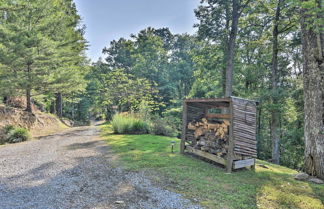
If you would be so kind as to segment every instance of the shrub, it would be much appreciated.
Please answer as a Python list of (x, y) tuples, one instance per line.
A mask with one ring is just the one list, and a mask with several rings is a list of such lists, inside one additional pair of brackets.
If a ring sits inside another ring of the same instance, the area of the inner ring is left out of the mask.
[(114, 132), (120, 134), (127, 134), (125, 133), (132, 134), (143, 134), (148, 133), (149, 129), (149, 125), (144, 121), (139, 118), (137, 118), (133, 115), (117, 114), (115, 115), (114, 115), (111, 123)]
[(162, 118), (157, 115), (153, 116), (152, 115), (151, 122), (151, 126), (150, 133), (156, 135), (160, 135), (173, 137), (178, 136), (178, 132), (176, 128), (172, 126), (168, 120), (168, 118)]
[(143, 134), (149, 133), (149, 127), (148, 123), (142, 120), (138, 119), (134, 122), (132, 129), (132, 132), (135, 133), (145, 133)]
[(12, 143), (16, 143), (28, 140), (30, 137), (29, 131), (27, 129), (23, 128), (18, 128), (14, 127), (8, 134), (7, 132), (7, 142)]
[(162, 113), (162, 115), (167, 124), (172, 127), (177, 134), (177, 135), (180, 139), (182, 127), (182, 108), (170, 108), (172, 109), (167, 109), (166, 111)]
[(6, 125), (4, 128), (4, 133), (6, 134), (8, 134), (17, 127), (13, 126), (15, 125)]
[(4, 144), (6, 141), (6, 136), (3, 130), (0, 130), (0, 145)]

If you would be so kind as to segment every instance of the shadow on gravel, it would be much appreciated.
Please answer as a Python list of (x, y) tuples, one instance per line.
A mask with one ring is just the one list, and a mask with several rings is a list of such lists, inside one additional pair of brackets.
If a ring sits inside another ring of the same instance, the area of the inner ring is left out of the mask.
[(95, 147), (96, 142), (87, 142), (83, 143), (72, 144), (71, 148), (81, 147), (94, 148), (99, 154), (95, 156), (73, 158), (77, 161), (75, 166), (71, 168), (55, 174), (55, 163), (52, 162), (43, 164), (36, 168), (22, 174), (5, 178), (0, 177), (0, 208), (9, 208), (13, 209), (18, 208), (93, 208), (97, 206), (105, 208), (125, 208), (127, 205), (116, 205), (114, 201), (121, 200), (128, 202), (132, 202), (137, 201), (137, 195), (132, 188), (124, 192), (119, 191), (119, 186), (125, 183), (121, 171), (110, 166), (106, 155), (107, 146), (103, 146)]
[[(8, 208), (12, 209), (31, 208), (41, 209), (46, 208), (111, 208), (113, 209), (130, 208), (163, 208), (167, 209), (174, 208), (200, 208), (198, 207), (186, 207), (190, 202), (186, 200), (182, 199), (180, 195), (152, 186), (143, 174), (126, 171), (120, 168), (115, 166), (114, 156), (110, 154), (108, 147), (103, 141), (87, 141), (81, 143), (79, 142), (63, 147), (62, 155), (58, 154), (54, 162), (45, 163), (36, 168), (26, 171), (26, 172), (4, 178), (0, 176), (0, 208)], [(53, 136), (60, 136), (65, 137), (68, 133), (64, 133)], [(77, 150), (80, 149), (88, 149), (88, 154), (86, 150)], [(70, 154), (76, 152), (78, 155)]]
[(71, 129), (58, 133), (48, 135), (44, 136), (35, 137), (35, 139), (40, 140), (45, 140), (52, 139), (54, 137), (63, 137), (78, 136), (82, 135), (83, 136), (93, 136), (91, 135), (85, 135), (81, 133), (87, 132), (87, 129), (83, 128), (85, 127), (81, 127), (79, 128), (74, 128), (72, 131)]
[[(77, 143), (76, 143), (66, 146), (66, 149), (70, 150), (83, 149), (91, 148), (95, 147), (99, 144), (101, 143), (97, 141), (91, 141), (93, 142)], [(103, 148), (106, 149), (106, 147)], [(100, 151), (105, 151), (103, 150), (102, 150)]]

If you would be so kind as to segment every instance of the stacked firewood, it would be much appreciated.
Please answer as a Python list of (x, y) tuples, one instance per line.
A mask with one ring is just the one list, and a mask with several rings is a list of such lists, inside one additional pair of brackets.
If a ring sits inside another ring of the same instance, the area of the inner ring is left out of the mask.
[(228, 120), (221, 121), (214, 123), (209, 122), (206, 118), (203, 118), (199, 121), (193, 121), (188, 124), (187, 140), (189, 138), (192, 142), (192, 146), (197, 149), (221, 156), (225, 156), (227, 152), (228, 148), (229, 130), (229, 126), (230, 124)]

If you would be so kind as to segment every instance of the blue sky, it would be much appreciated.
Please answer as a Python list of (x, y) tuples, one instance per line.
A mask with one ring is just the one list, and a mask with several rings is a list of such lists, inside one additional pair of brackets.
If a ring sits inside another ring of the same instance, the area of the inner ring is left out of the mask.
[(96, 61), (102, 55), (101, 52), (104, 47), (109, 45), (110, 41), (123, 37), (128, 38), (131, 33), (135, 33), (149, 26), (156, 28), (165, 27), (169, 27), (173, 33), (194, 33), (193, 24), (197, 22), (193, 11), (198, 5), (200, 0), (74, 0), (83, 22), (86, 26), (86, 38), (89, 42), (90, 45), (87, 54), (92, 61)]

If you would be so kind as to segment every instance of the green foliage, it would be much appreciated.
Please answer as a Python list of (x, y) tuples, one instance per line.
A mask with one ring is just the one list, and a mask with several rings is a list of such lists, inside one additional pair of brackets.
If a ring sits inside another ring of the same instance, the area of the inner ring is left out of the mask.
[(150, 119), (151, 124), (150, 133), (156, 135), (168, 136), (173, 137), (178, 136), (179, 134), (178, 130), (175, 124), (173, 123), (172, 118), (168, 118), (168, 117), (163, 118), (157, 115), (153, 115), (152, 117), (151, 115), (151, 121)]
[(4, 129), (4, 133), (7, 134), (8, 134), (17, 127), (13, 126), (15, 125), (7, 125), (2, 129)]
[[(234, 208), (241, 209), (245, 208), (249, 209), (254, 208), (299, 208), (303, 209), (314, 208), (322, 208), (324, 199), (323, 192), (324, 186), (294, 180), (292, 176), (297, 171), (262, 161), (257, 161), (256, 172), (249, 170), (242, 170), (229, 175), (225, 173), (224, 169), (188, 155), (180, 155), (179, 150), (180, 139), (149, 135), (115, 135), (111, 134), (110, 127), (106, 126), (101, 129), (107, 142), (114, 152), (119, 156), (121, 161), (126, 168), (137, 171), (144, 170), (148, 170), (154, 173), (153, 179), (159, 183), (163, 183), (167, 179), (171, 180), (168, 185), (171, 189), (184, 195), (188, 198), (197, 200), (200, 204), (206, 208)], [(175, 154), (171, 154), (171, 141), (176, 141)], [(261, 164), (266, 165), (269, 169), (258, 166)]]
[[(175, 35), (170, 32), (168, 28), (155, 29), (149, 27), (136, 34), (131, 35), (132, 39), (128, 40), (121, 38), (117, 41), (112, 41), (109, 47), (105, 47), (103, 51), (106, 56), (106, 69), (109, 70), (123, 69), (124, 73), (135, 77), (136, 78), (144, 78), (153, 87), (157, 90), (158, 96), (152, 97), (156, 107), (154, 111), (160, 113), (165, 109), (172, 105), (174, 99), (181, 99), (188, 95), (194, 80), (192, 76), (194, 67), (193, 59), (191, 54), (191, 50), (197, 47), (194, 37), (186, 34), (180, 35), (179, 34)], [(128, 107), (122, 111), (129, 111)]]
[[(302, 79), (301, 39), (298, 27), (298, 17), (294, 1), (281, 1), (281, 10), (279, 22), (279, 28), (278, 76), (277, 89), (272, 91), (271, 75), (272, 57), (273, 53), (272, 48), (273, 39), (272, 34), (274, 18), (278, 0), (268, 1), (241, 1), (241, 3), (248, 2), (242, 10), (238, 27), (237, 42), (234, 66), (234, 78), (233, 95), (241, 97), (255, 99), (261, 102), (258, 108), (259, 113), (258, 134), (258, 158), (267, 160), (271, 159), (272, 144), (270, 132), (271, 124), (271, 114), (278, 111), (281, 116), (279, 129), (280, 137), (281, 163), (292, 168), (302, 169), (303, 161), (303, 110)], [(227, 60), (226, 53), (226, 46), (231, 17), (232, 2), (221, 0), (202, 0), (200, 5), (195, 12), (198, 19), (198, 36), (201, 40), (201, 47), (193, 51), (195, 68), (194, 75), (195, 79), (189, 97), (223, 97), (223, 71)], [(271, 98), (275, 98), (277, 102), (273, 103)]]
[[(27, 1), (21, 0), (14, 1), (6, 0), (1, 1), (0, 20), (0, 96), (20, 96), (24, 94), (29, 97), (44, 94), (52, 97), (59, 92), (68, 95), (72, 92), (81, 92), (85, 87), (84, 76), (87, 70), (86, 64), (86, 59), (83, 53), (86, 47), (86, 42), (83, 36), (84, 30), (79, 27), (80, 17), (77, 13), (75, 5), (72, 0), (54, 0), (52, 1), (44, 0)], [(26, 103), (30, 104), (29, 99)]]
[(149, 129), (149, 125), (144, 121), (142, 119), (138, 118), (133, 115), (117, 114), (113, 116), (111, 123), (114, 133), (121, 134), (127, 134), (125, 133), (132, 134), (139, 134), (148, 133)]
[[(6, 128), (11, 130), (8, 132), (7, 133), (7, 137), (6, 141), (9, 143), (16, 143), (20, 142), (27, 141), (31, 136), (28, 130), (24, 128), (16, 127), (12, 126), (10, 128)], [(8, 125), (7, 127), (9, 127)]]

